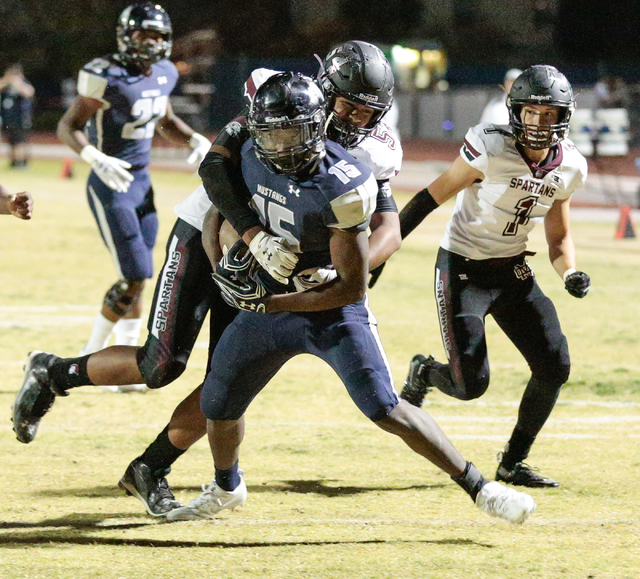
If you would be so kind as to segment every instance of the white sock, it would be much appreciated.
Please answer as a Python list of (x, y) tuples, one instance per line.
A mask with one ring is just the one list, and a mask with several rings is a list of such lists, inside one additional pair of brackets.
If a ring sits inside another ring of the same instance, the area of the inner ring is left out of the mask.
[(88, 341), (81, 351), (79, 355), (87, 355), (103, 349), (107, 347), (112, 331), (116, 323), (109, 320), (99, 313), (95, 319), (93, 328), (90, 337)]
[(122, 318), (117, 322), (114, 329), (115, 341), (115, 345), (137, 346), (138, 344), (142, 326), (142, 318), (130, 319), (126, 319)]

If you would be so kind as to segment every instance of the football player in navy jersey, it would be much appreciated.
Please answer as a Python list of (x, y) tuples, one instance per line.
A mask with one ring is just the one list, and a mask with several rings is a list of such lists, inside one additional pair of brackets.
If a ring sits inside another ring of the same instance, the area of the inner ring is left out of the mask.
[[(215, 469), (215, 478), (202, 494), (186, 506), (169, 511), (166, 519), (173, 521), (213, 518), (221, 510), (244, 505), (248, 491), (238, 462), (240, 445), (244, 432), (244, 411), (288, 359), (306, 352), (326, 361), (336, 371), (359, 409), (379, 427), (402, 438), (414, 450), (435, 464), (466, 490), (482, 511), (521, 524), (536, 507), (532, 497), (486, 480), (472, 464), (464, 460), (429, 415), (399, 398), (394, 388), (391, 374), (377, 331), (377, 324), (367, 304), (368, 247), (367, 228), (376, 204), (377, 184), (370, 170), (335, 143), (325, 140), (326, 112), (323, 94), (311, 79), (296, 73), (281, 73), (270, 78), (256, 91), (247, 120), (252, 139), (242, 146), (242, 173), (251, 197), (251, 203), (265, 229), (283, 238), (299, 258), (292, 272), (312, 284), (305, 287), (290, 284), (282, 293), (272, 293), (273, 278), (263, 275), (262, 263), (242, 240), (236, 242), (216, 268), (214, 276), (227, 303), (241, 310), (218, 341), (199, 402), (207, 421), (207, 428)], [(329, 267), (335, 271), (335, 276), (321, 276), (316, 286), (314, 274)], [(274, 254), (268, 251), (263, 257), (267, 262)]]
[[(167, 258), (158, 278), (148, 326), (149, 333), (144, 347), (110, 347), (89, 356), (61, 359), (52, 354), (33, 352), (26, 363), (24, 382), (14, 404), (13, 421), (18, 440), (28, 444), (35, 437), (40, 419), (53, 403), (55, 394), (82, 385), (146, 383), (150, 388), (160, 388), (172, 382), (183, 372), (206, 314), (210, 308), (210, 358), (218, 338), (237, 311), (225, 303), (211, 277), (211, 266), (222, 258), (217, 238), (220, 217), (208, 196), (224, 200), (241, 199), (233, 213), (237, 228), (247, 235), (249, 243), (262, 231), (261, 246), (254, 245), (259, 256), (261, 247), (269, 247), (287, 261), (278, 266), (264, 262), (274, 276), (286, 280), (287, 266), (297, 260), (296, 255), (283, 245), (277, 236), (267, 235), (256, 216), (244, 203), (246, 188), (239, 169), (241, 148), (249, 136), (243, 114), (221, 132), (200, 171), (205, 183), (176, 208), (178, 219), (167, 243)], [(345, 124), (354, 123), (367, 130), (348, 151), (372, 170), (378, 185), (376, 208), (370, 223), (369, 250), (370, 268), (382, 263), (400, 246), (400, 230), (397, 210), (388, 181), (400, 170), (402, 151), (398, 137), (381, 120), (392, 101), (394, 80), (389, 63), (376, 46), (359, 41), (349, 41), (328, 53), (319, 76), (330, 101), (330, 94), (339, 91), (341, 107), (330, 116), (329, 138), (353, 137), (353, 131)], [(165, 479), (172, 465), (188, 448), (206, 434), (206, 423), (199, 406), (199, 386), (176, 408), (169, 423), (141, 456), (131, 462), (119, 484), (142, 502), (150, 516), (161, 516), (179, 504), (174, 499)], [(248, 80), (244, 91), (249, 105), (257, 87), (276, 72), (258, 68)], [(344, 122), (341, 127), (332, 127), (340, 118)], [(363, 102), (376, 102), (376, 110)], [(334, 61), (342, 66), (330, 66)]]
[(113, 330), (117, 345), (137, 345), (141, 327), (141, 293), (146, 279), (152, 277), (152, 254), (158, 227), (153, 191), (148, 168), (152, 139), (156, 129), (166, 139), (180, 145), (189, 145), (194, 149), (189, 162), (201, 161), (210, 148), (210, 141), (196, 133), (173, 113), (169, 99), (178, 77), (177, 69), (169, 60), (172, 44), (172, 26), (168, 15), (159, 5), (146, 3), (128, 6), (120, 15), (117, 27), (118, 53), (93, 60), (81, 69), (78, 79), (78, 96), (59, 122), (57, 136), (93, 168), (87, 183), (88, 200), (104, 242), (112, 256), (119, 279), (107, 292), (90, 337), (81, 353), (87, 354), (105, 348)]
[(401, 212), (402, 236), (408, 235), (428, 213), (456, 194), (455, 208), (441, 243), (436, 265), (435, 288), (443, 342), (448, 360), (444, 364), (419, 353), (413, 358), (402, 397), (419, 407), (432, 387), (459, 400), (480, 398), (489, 386), (490, 375), (484, 321), (489, 313), (524, 357), (532, 373), (520, 403), (517, 422), (504, 452), (500, 454), (496, 479), (525, 487), (556, 487), (560, 484), (524, 463), (535, 440), (550, 415), (570, 371), (569, 349), (553, 303), (541, 290), (527, 261), (527, 237), (537, 222), (544, 221), (550, 261), (570, 295), (583, 299), (590, 289), (590, 277), (577, 269), (575, 249), (570, 231), (569, 207), (572, 193), (585, 184), (588, 163), (566, 136), (575, 102), (571, 84), (555, 67), (535, 64), (516, 78), (508, 95), (509, 125), (482, 123), (469, 130), (457, 158), (446, 172), (409, 202)]
[(0, 184), (0, 214), (12, 215), (23, 220), (28, 220), (32, 218), (33, 200), (30, 193), (26, 192), (22, 192), (14, 194), (11, 194)]

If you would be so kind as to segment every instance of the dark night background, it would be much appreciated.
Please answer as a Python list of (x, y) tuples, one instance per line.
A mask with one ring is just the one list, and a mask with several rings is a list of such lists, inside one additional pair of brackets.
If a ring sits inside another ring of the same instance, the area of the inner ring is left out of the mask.
[[(195, 30), (214, 30), (216, 39), (208, 43), (217, 63), (210, 70), (211, 81), (221, 76), (221, 66), (243, 58), (259, 65), (273, 59), (298, 59), (314, 70), (313, 53), (324, 55), (332, 45), (349, 38), (357, 38), (389, 46), (396, 43), (419, 46), (422, 41), (437, 41), (446, 53), (448, 61), (447, 79), (451, 86), (499, 83), (505, 68), (543, 62), (557, 65), (575, 83), (591, 84), (604, 72), (615, 73), (631, 83), (640, 83), (640, 2), (633, 0), (606, 2), (599, 0), (521, 0), (517, 3), (491, 0), (332, 0), (329, 19), (305, 18), (305, 11), (318, 8), (302, 0), (163, 0), (162, 4), (172, 18), (174, 29), (174, 59), (186, 58), (180, 40)], [(60, 99), (60, 82), (65, 78), (75, 77), (79, 68), (94, 57), (115, 51), (115, 24), (119, 13), (130, 2), (98, 0), (63, 0), (57, 3), (38, 0), (0, 0), (0, 71), (16, 60), (22, 62), (27, 76), (35, 86), (41, 107), (54, 106)], [(528, 21), (519, 31), (519, 23), (505, 20), (514, 7), (525, 10)], [(511, 24), (510, 34), (504, 27)]]

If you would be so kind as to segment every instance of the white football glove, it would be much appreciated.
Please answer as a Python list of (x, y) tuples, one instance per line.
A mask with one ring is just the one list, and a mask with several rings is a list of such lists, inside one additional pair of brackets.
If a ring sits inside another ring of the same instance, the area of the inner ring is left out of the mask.
[(292, 278), (295, 287), (298, 292), (306, 291), (327, 283), (337, 278), (337, 273), (335, 269), (331, 268), (312, 268), (301, 272)]
[(190, 138), (189, 145), (193, 150), (187, 160), (188, 164), (193, 164), (197, 163), (199, 165), (205, 157), (213, 144), (205, 137), (198, 133), (194, 133)]
[(126, 170), (131, 168), (131, 164), (123, 160), (104, 154), (92, 145), (87, 145), (81, 150), (80, 157), (91, 166), (93, 170), (103, 183), (113, 190), (123, 193), (127, 192), (134, 177)]
[(288, 248), (286, 240), (282, 237), (276, 237), (261, 230), (251, 241), (249, 245), (249, 249), (261, 266), (276, 280), (283, 284), (287, 284), (288, 279), (296, 265), (298, 261), (298, 256)]

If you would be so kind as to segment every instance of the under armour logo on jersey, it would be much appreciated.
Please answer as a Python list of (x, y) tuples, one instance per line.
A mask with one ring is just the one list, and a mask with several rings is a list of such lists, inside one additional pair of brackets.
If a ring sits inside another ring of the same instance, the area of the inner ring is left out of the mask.
[(468, 277), (467, 274), (463, 273), (459, 274), (459, 280), (464, 281), (468, 281)]
[(162, 76), (158, 77), (157, 81), (159, 85), (163, 85), (168, 83), (168, 80), (166, 76)]
[(529, 265), (526, 262), (522, 264), (516, 264), (514, 267), (514, 272), (517, 278), (521, 280), (525, 280), (530, 277), (533, 277), (533, 272)]
[(300, 189), (295, 187), (292, 183), (289, 183), (288, 186), (288, 190), (289, 194), (294, 195), (297, 197), (299, 197), (300, 191)]

